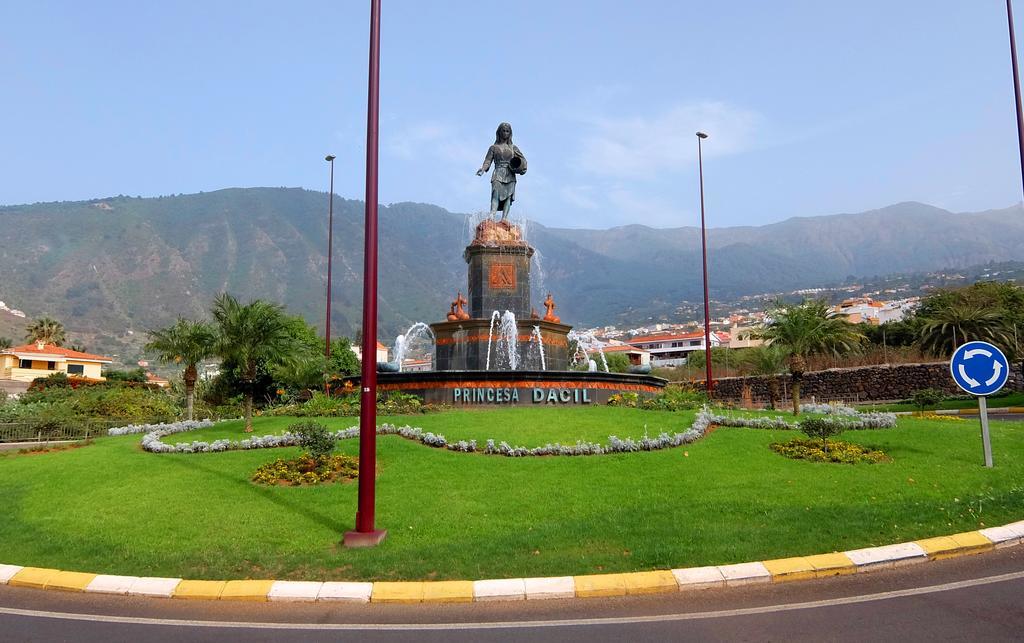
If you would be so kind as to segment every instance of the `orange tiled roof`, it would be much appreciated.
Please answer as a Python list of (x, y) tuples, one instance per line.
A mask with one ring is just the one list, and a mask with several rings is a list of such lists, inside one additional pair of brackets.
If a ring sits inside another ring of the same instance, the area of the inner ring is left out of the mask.
[(601, 350), (605, 353), (614, 352), (628, 352), (632, 351), (639, 352), (648, 352), (643, 349), (640, 349), (634, 346), (627, 344), (623, 344), (619, 345), (607, 345), (603, 346)]
[(59, 356), (68, 359), (73, 359), (106, 362), (112, 362), (111, 358), (103, 356), (76, 351), (66, 348), (50, 344), (45, 345), (40, 349), (37, 344), (28, 344), (25, 345), (13, 347), (0, 351), (0, 353), (9, 354), (29, 354)]

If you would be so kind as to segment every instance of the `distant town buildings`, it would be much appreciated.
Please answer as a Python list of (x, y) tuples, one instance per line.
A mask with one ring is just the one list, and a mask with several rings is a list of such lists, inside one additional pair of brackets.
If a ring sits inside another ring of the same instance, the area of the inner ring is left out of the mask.
[(885, 302), (875, 300), (869, 297), (857, 297), (846, 299), (831, 308), (836, 315), (843, 317), (848, 321), (855, 324), (866, 324), (877, 325), (902, 320), (911, 314), (920, 304), (920, 298), (916, 297)]

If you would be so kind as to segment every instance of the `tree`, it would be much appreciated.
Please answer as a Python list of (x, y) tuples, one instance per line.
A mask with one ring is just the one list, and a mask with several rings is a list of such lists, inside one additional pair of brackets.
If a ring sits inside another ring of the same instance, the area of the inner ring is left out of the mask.
[(66, 333), (63, 324), (47, 316), (34, 320), (33, 323), (26, 327), (26, 341), (32, 343), (41, 342), (58, 346), (62, 346), (66, 339)]
[(13, 343), (11, 339), (7, 337), (0, 337), (0, 350), (6, 349), (12, 347)]
[(149, 341), (144, 348), (147, 352), (156, 353), (159, 361), (170, 362), (184, 366), (183, 379), (185, 390), (187, 420), (193, 420), (193, 415), (195, 388), (198, 377), (197, 364), (213, 355), (217, 338), (214, 330), (207, 322), (187, 320), (180, 317), (173, 325), (158, 330), (148, 331)]
[(821, 354), (841, 355), (858, 349), (864, 337), (856, 327), (832, 312), (827, 302), (820, 300), (807, 300), (798, 304), (777, 303), (774, 309), (768, 311), (766, 325), (757, 335), (785, 353), (791, 378), (791, 387), (794, 415), (799, 415), (801, 384), (806, 367), (806, 357)]
[(779, 396), (777, 375), (786, 371), (786, 352), (779, 346), (768, 343), (746, 349), (742, 353), (742, 359), (744, 366), (748, 368), (752, 374), (766, 378), (769, 397), (770, 408), (774, 409)]
[(1006, 312), (1000, 308), (989, 307), (965, 301), (945, 300), (933, 307), (922, 317), (923, 323), (920, 332), (920, 343), (922, 350), (941, 356), (950, 355), (959, 345), (969, 341), (986, 341), (992, 343), (1009, 352), (1012, 361), (1014, 343), (1012, 337), (1012, 327), (1008, 325)]
[(256, 299), (244, 305), (227, 293), (223, 293), (215, 299), (212, 310), (217, 327), (216, 353), (237, 367), (239, 378), (243, 384), (245, 404), (245, 432), (252, 432), (252, 415), (254, 387), (262, 369), (275, 367), (293, 360), (294, 340), (291, 330), (293, 323), (280, 305)]
[(134, 369), (125, 370), (109, 369), (104, 372), (104, 376), (107, 381), (143, 383), (147, 382), (146, 372), (143, 368), (139, 367)]
[(361, 365), (359, 359), (352, 349), (352, 342), (346, 337), (343, 337), (332, 340), (331, 345), (331, 356), (329, 366), (329, 374), (334, 376), (357, 375), (361, 372)]
[(625, 373), (629, 372), (630, 362), (628, 357), (624, 354), (620, 352), (607, 353), (605, 357), (608, 367), (609, 372), (618, 373)]

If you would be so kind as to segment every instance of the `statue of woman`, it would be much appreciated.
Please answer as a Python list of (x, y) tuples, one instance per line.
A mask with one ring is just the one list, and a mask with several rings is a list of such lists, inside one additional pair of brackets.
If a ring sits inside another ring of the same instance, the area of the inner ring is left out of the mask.
[(502, 121), (497, 128), (495, 143), (489, 147), (481, 168), (476, 173), (478, 177), (488, 171), (493, 160), (494, 170), (491, 179), (492, 186), (490, 212), (493, 217), (498, 210), (502, 211), (501, 221), (505, 221), (507, 217), (514, 198), (516, 183), (516, 174), (526, 174), (527, 165), (526, 160), (519, 149), (512, 142), (512, 129), (510, 124)]

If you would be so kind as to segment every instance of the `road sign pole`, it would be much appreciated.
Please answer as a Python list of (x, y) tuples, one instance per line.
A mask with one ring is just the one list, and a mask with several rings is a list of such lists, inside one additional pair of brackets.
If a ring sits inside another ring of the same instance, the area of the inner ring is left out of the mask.
[(980, 416), (985, 465), (989, 468), (993, 467), (993, 461), (987, 411), (987, 400), (986, 396), (978, 396)]

